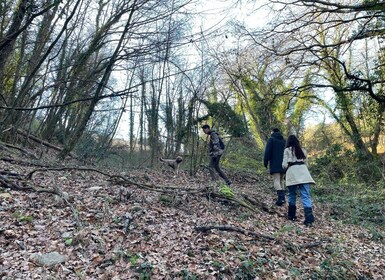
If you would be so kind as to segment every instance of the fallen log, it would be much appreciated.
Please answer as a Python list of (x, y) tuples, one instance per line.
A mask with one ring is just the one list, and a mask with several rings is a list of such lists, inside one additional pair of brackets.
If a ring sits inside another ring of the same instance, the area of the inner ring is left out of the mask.
[(17, 129), (16, 132), (21, 135), (34, 141), (45, 146), (58, 151), (62, 151), (63, 149), (52, 144), (37, 137), (25, 132), (20, 129)]

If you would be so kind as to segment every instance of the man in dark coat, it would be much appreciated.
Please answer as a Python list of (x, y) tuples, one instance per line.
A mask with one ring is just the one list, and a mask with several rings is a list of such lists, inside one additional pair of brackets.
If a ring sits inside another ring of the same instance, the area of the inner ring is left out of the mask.
[(220, 159), (224, 151), (223, 143), (219, 136), (219, 134), (210, 128), (210, 126), (206, 124), (201, 127), (203, 129), (204, 133), (210, 136), (209, 149), (210, 160), (210, 164), (209, 168), (211, 176), (213, 180), (215, 179), (215, 175), (213, 171), (213, 169), (215, 169), (219, 176), (225, 181), (227, 185), (231, 186), (231, 182), (221, 169), (219, 165), (220, 161)]
[(264, 165), (266, 169), (270, 162), (270, 173), (273, 179), (273, 184), (278, 196), (276, 203), (276, 205), (281, 206), (285, 203), (284, 178), (284, 170), (282, 167), (283, 155), (285, 147), (285, 141), (283, 137), (278, 128), (274, 128), (272, 131), (271, 137), (268, 139), (264, 155)]

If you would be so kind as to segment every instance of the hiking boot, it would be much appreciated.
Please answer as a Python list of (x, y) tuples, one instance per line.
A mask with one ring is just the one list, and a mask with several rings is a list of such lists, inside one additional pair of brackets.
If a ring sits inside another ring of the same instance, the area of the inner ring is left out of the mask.
[(297, 219), (296, 214), (296, 206), (294, 205), (289, 205), (288, 208), (288, 219), (292, 221), (296, 220)]
[(304, 225), (309, 226), (315, 221), (312, 211), (312, 208), (310, 207), (306, 207), (308, 208), (304, 208), (304, 214), (305, 216)]
[(278, 206), (282, 206), (285, 202), (285, 191), (283, 190), (278, 190), (277, 192), (277, 196), (278, 196), (277, 200), (275, 204)]

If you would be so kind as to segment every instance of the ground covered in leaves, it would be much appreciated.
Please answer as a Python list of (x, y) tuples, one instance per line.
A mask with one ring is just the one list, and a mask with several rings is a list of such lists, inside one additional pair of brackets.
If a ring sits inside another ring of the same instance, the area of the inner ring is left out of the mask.
[[(316, 219), (314, 226), (308, 228), (302, 224), (303, 212), (299, 211), (299, 220), (294, 222), (285, 220), (286, 208), (273, 206), (275, 195), (268, 177), (229, 172), (234, 182), (232, 188), (237, 201), (214, 195), (221, 187), (206, 180), (208, 175), (203, 169), (193, 177), (184, 172), (176, 178), (172, 170), (126, 170), (122, 172), (102, 169), (103, 174), (94, 170), (65, 169), (53, 170), (3, 158), (0, 161), (0, 170), (4, 180), (0, 189), (0, 279), (385, 279), (385, 247), (383, 235), (374, 233), (366, 228), (332, 219), (333, 210), (326, 204), (315, 201), (314, 212)], [(41, 263), (41, 256), (53, 252), (64, 258), (57, 263)], [(16, 190), (10, 186), (9, 181), (23, 187), (34, 186), (34, 189)], [(56, 190), (57, 194), (38, 191), (36, 187)]]

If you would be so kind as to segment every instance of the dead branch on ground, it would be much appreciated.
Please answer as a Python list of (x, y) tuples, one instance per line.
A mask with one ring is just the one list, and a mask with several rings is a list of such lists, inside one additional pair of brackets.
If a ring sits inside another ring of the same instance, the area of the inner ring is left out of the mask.
[(278, 212), (274, 211), (272, 211), (274, 210), (265, 203), (266, 202), (259, 201), (253, 198), (248, 195), (243, 193), (242, 196), (245, 200), (249, 202), (253, 205), (266, 212), (270, 214), (274, 214)]
[(37, 156), (34, 154), (33, 154), (18, 146), (3, 142), (0, 142), (0, 146), (1, 145), (9, 149), (9, 148), (17, 150), (21, 152), (21, 153), (30, 157), (33, 159), (37, 159)]
[(196, 225), (195, 230), (202, 232), (208, 232), (214, 229), (217, 230), (232, 232), (237, 232), (245, 235), (249, 235), (254, 236), (259, 238), (263, 238), (269, 240), (276, 240), (276, 238), (272, 236), (266, 234), (262, 234), (260, 233), (247, 230), (237, 227), (226, 225), (220, 226), (222, 225), (215, 225), (213, 226), (197, 226)]
[(0, 160), (3, 161), (19, 165), (26, 166), (46, 167), (50, 167), (48, 165), (38, 164), (40, 163), (35, 163), (28, 161), (17, 159), (6, 157), (2, 157)]
[(36, 142), (45, 146), (49, 148), (53, 149), (57, 151), (62, 151), (63, 149), (52, 144), (46, 141), (42, 140), (35, 136), (34, 136), (31, 134), (21, 130), (22, 129), (17, 129), (16, 132), (21, 135)]

